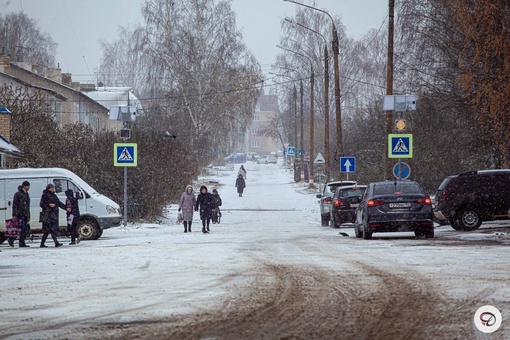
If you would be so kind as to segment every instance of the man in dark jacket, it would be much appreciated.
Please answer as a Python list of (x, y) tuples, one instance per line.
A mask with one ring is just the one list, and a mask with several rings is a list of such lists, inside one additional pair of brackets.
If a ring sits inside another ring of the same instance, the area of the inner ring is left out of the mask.
[(221, 213), (219, 208), (222, 204), (222, 201), (220, 196), (218, 193), (217, 189), (213, 189), (212, 192), (212, 222), (213, 224), (221, 222), (220, 221)]
[(78, 200), (74, 196), (73, 189), (69, 189), (65, 191), (66, 197), (66, 206), (67, 214), (66, 212), (68, 230), (71, 236), (71, 245), (77, 244), (80, 242), (80, 238), (77, 232), (77, 225), (79, 220), (80, 214)]
[[(30, 198), (28, 192), (30, 185), (29, 181), (24, 181), (19, 189), (15, 194), (13, 198), (12, 215), (13, 218), (17, 218), (22, 220), (22, 224), (19, 242), (19, 247), (30, 247), (24, 242), (30, 230), (29, 224), (30, 220)], [(9, 238), (8, 241), (9, 244), (12, 248), (14, 245), (14, 238)]]
[(200, 206), (200, 218), (202, 221), (202, 227), (203, 225), (202, 232), (205, 233), (209, 233), (209, 227), (212, 215), (213, 199), (212, 195), (208, 191), (207, 186), (201, 186), (200, 191), (197, 197), (195, 205), (195, 211), (199, 211), (198, 210)]
[(243, 174), (239, 174), (238, 178), (237, 178), (235, 186), (237, 187), (237, 191), (239, 195), (239, 197), (242, 197), (243, 192), (246, 185), (245, 181), (242, 175)]
[(43, 234), (41, 242), (40, 247), (46, 247), (45, 242), (50, 233), (55, 245), (55, 247), (59, 247), (63, 245), (57, 241), (57, 234), (59, 230), (59, 208), (66, 210), (66, 206), (61, 202), (55, 193), (55, 189), (54, 184), (50, 183), (43, 192), (40, 203), (40, 207), (42, 208), (42, 226)]

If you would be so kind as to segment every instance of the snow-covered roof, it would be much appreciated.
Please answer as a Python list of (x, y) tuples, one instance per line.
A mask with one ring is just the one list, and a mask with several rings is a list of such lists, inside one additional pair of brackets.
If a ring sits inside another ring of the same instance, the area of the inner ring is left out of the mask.
[(141, 114), (143, 109), (141, 102), (131, 91), (132, 88), (128, 87), (96, 87), (95, 91), (83, 91), (87, 96), (96, 101), (105, 107), (110, 108), (113, 106), (132, 106), (136, 107), (139, 114)]
[(2, 136), (0, 134), (0, 152), (4, 152), (7, 153), (20, 155), (22, 154), (20, 150), (15, 146), (9, 142)]

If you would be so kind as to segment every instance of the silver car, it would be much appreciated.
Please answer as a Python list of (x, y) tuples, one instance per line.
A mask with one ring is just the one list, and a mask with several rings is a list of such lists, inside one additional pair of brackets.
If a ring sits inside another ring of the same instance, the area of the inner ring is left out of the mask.
[(358, 183), (355, 181), (333, 181), (326, 183), (322, 194), (318, 194), (316, 197), (320, 199), (321, 226), (328, 226), (330, 221), (330, 217), (331, 205), (334, 194), (337, 188), (343, 186), (351, 185), (355, 185)]

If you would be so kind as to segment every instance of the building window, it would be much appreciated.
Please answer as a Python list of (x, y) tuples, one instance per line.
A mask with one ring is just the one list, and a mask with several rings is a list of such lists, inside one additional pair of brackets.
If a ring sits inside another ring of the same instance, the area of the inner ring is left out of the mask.
[(257, 114), (255, 115), (254, 116), (254, 121), (259, 121), (260, 120), (260, 116)]
[(252, 128), (252, 135), (259, 135), (259, 129), (257, 128)]
[(260, 147), (260, 144), (258, 140), (252, 140), (251, 143), (251, 147)]

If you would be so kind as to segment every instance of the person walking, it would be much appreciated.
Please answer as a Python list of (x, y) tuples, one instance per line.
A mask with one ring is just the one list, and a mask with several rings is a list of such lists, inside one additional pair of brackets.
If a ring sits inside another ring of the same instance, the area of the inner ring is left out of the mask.
[(246, 184), (242, 174), (239, 174), (237, 180), (236, 178), (236, 182), (235, 186), (237, 187), (237, 191), (239, 195), (239, 197), (242, 197), (243, 192), (245, 187), (246, 187)]
[[(19, 238), (19, 247), (29, 247), (25, 242), (25, 240), (30, 231), (30, 225), (29, 227), (30, 217), (30, 198), (28, 192), (30, 187), (30, 183), (28, 181), (24, 181), (20, 187), (18, 187), (18, 191), (14, 194), (13, 200), (12, 211), (12, 215), (13, 219), (21, 219), (21, 230)], [(8, 240), (8, 244), (12, 247), (14, 247), (14, 237), (10, 237)]]
[(212, 192), (212, 222), (213, 224), (221, 222), (220, 221), (221, 213), (219, 208), (222, 204), (222, 201), (220, 196), (218, 193), (217, 189), (213, 189)]
[(65, 202), (67, 213), (66, 211), (67, 220), (67, 224), (68, 230), (71, 236), (71, 241), (70, 245), (79, 244), (81, 240), (78, 234), (77, 229), (77, 225), (79, 220), (80, 214), (78, 200), (74, 197), (74, 193), (72, 189), (65, 190), (66, 200), (66, 204)]
[(193, 191), (193, 187), (191, 185), (187, 185), (185, 191), (181, 194), (178, 211), (180, 212), (182, 209), (183, 218), (184, 232), (191, 232), (191, 229), (193, 217), (193, 212), (196, 201), (195, 195)]
[(57, 238), (57, 234), (59, 230), (59, 208), (66, 210), (66, 206), (61, 202), (55, 193), (55, 186), (51, 183), (46, 186), (41, 197), (40, 206), (42, 209), (41, 217), (42, 227), (43, 234), (41, 242), (40, 247), (46, 247), (45, 242), (48, 236), (50, 234), (57, 248), (64, 244), (58, 242)]
[(244, 179), (245, 177), (245, 180), (247, 176), (247, 172), (245, 168), (244, 169), (244, 165), (241, 165), (241, 166), (238, 172), (238, 175), (242, 175)]
[(209, 227), (211, 219), (212, 214), (213, 198), (211, 194), (208, 190), (206, 186), (201, 186), (200, 191), (197, 197), (195, 205), (195, 212), (200, 208), (200, 218), (202, 221), (202, 233), (209, 233)]

